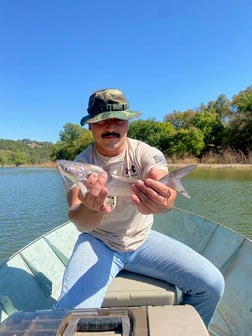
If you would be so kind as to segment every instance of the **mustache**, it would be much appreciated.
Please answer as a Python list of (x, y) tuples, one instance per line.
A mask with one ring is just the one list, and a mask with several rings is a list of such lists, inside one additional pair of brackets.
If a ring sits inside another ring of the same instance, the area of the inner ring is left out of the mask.
[(102, 138), (112, 136), (118, 137), (119, 139), (120, 135), (121, 134), (114, 132), (107, 132), (102, 134)]

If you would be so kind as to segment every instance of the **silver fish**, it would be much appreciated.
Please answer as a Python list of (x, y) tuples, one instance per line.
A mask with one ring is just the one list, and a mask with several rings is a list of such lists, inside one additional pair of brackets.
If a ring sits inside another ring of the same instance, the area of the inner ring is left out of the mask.
[[(123, 162), (114, 163), (107, 165), (103, 168), (96, 165), (88, 164), (65, 160), (57, 160), (57, 166), (63, 178), (65, 177), (71, 180), (75, 184), (79, 187), (84, 195), (88, 191), (84, 183), (86, 182), (91, 173), (95, 173), (99, 174), (105, 173), (108, 175), (108, 179), (106, 185), (109, 191), (109, 196), (120, 196), (127, 197), (133, 194), (131, 187), (137, 180), (131, 178), (123, 177), (117, 175), (112, 172), (118, 169), (122, 166)], [(158, 181), (174, 189), (179, 193), (183, 195), (187, 198), (191, 198), (181, 183), (181, 179), (193, 169), (196, 165), (189, 165), (167, 174), (162, 178)]]

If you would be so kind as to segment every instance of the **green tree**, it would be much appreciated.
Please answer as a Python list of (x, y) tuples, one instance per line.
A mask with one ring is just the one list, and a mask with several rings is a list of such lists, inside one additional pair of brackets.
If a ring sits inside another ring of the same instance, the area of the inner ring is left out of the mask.
[(192, 125), (201, 131), (204, 137), (205, 150), (206, 149), (207, 149), (220, 146), (222, 144), (222, 140), (224, 135), (224, 127), (220, 121), (217, 113), (206, 110), (207, 111), (200, 111), (196, 112), (192, 121)]
[(138, 120), (131, 123), (130, 124), (128, 135), (129, 137), (137, 139), (147, 143), (163, 151), (166, 149), (165, 147), (168, 143), (172, 133), (174, 132), (174, 127), (170, 123), (166, 122), (158, 122), (152, 119), (147, 120)]
[(89, 130), (81, 128), (79, 125), (69, 123), (64, 126), (64, 130), (60, 132), (60, 140), (56, 144), (52, 146), (51, 158), (54, 160), (61, 159), (73, 160), (77, 154), (78, 154), (90, 144), (93, 142), (93, 138), (92, 134)]
[(78, 138), (82, 135), (84, 129), (80, 126), (76, 124), (70, 123), (68, 123), (63, 126), (64, 131), (60, 131), (60, 141), (62, 141), (64, 143), (68, 143), (68, 144), (72, 143)]
[(8, 152), (3, 150), (0, 150), (0, 165), (4, 166), (9, 164), (9, 159)]
[(187, 156), (194, 155), (198, 156), (199, 155), (200, 155), (205, 145), (204, 142), (204, 136), (202, 131), (194, 127), (193, 127), (186, 129), (182, 129), (180, 130), (176, 133), (171, 141), (171, 145), (169, 154), (172, 155), (176, 154), (175, 155), (179, 158), (183, 158)]
[(190, 109), (183, 112), (176, 111), (176, 110), (171, 114), (167, 114), (164, 119), (167, 122), (171, 123), (174, 127), (177, 130), (191, 127), (192, 121), (194, 117), (195, 112), (192, 110)]
[(219, 123), (224, 125), (229, 121), (230, 117), (230, 102), (224, 94), (220, 94), (222, 95), (219, 95), (216, 101), (211, 101), (206, 105), (208, 106), (201, 106), (204, 108), (200, 108), (199, 111), (208, 111), (216, 116)]
[(252, 86), (249, 86), (246, 90), (242, 91), (237, 95), (234, 96), (232, 101), (231, 106), (233, 113), (227, 129), (227, 137), (226, 141), (229, 146), (234, 149), (242, 152), (247, 156), (252, 149)]
[(17, 166), (29, 164), (31, 163), (30, 160), (30, 158), (28, 154), (24, 152), (22, 152), (16, 151), (18, 152), (13, 152), (12, 157), (12, 159), (11, 157), (13, 163)]

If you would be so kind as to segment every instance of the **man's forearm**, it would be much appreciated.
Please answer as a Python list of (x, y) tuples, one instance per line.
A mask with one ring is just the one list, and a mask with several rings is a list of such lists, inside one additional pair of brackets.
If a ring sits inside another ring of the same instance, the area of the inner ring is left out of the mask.
[(79, 231), (83, 232), (85, 231), (89, 231), (95, 229), (102, 221), (104, 216), (104, 212), (98, 212), (94, 210), (92, 210), (86, 207), (83, 203), (78, 203), (80, 204), (73, 205), (70, 209), (68, 214), (70, 219), (75, 225)]

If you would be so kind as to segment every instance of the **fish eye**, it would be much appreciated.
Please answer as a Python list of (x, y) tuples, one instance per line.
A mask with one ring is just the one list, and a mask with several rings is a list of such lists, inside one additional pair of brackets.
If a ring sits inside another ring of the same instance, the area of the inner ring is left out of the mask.
[(68, 172), (70, 170), (69, 167), (64, 167), (64, 171)]

